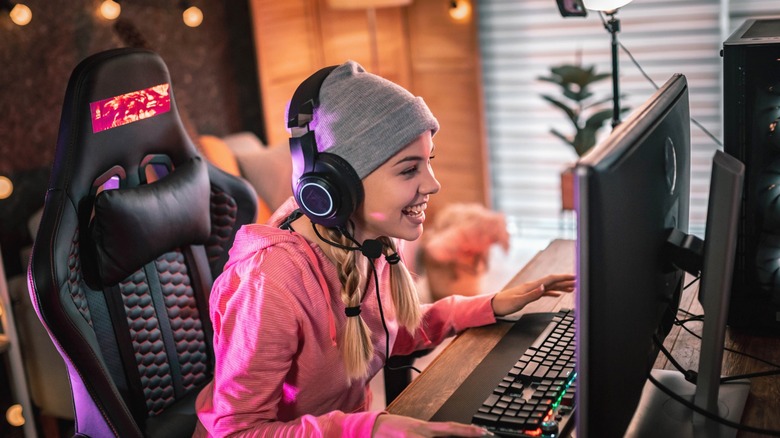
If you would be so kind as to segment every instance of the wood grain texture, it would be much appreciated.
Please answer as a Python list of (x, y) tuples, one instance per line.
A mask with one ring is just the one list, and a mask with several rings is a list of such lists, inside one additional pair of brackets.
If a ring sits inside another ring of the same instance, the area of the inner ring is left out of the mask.
[(483, 119), (482, 86), (476, 23), (476, 15), (465, 22), (454, 22), (448, 15), (449, 2), (434, 0), (417, 0), (409, 6), (376, 9), (377, 60), (371, 57), (370, 20), (365, 10), (338, 10), (330, 8), (326, 0), (293, 0), (282, 2), (270, 0), (250, 0), (255, 33), (259, 77), (268, 143), (273, 146), (286, 144), (289, 136), (284, 125), (285, 107), (299, 83), (319, 68), (353, 59), (368, 69), (410, 90), (413, 94), (422, 96), (443, 127), (434, 140), (437, 146), (437, 159), (432, 163), (443, 188), (431, 201), (428, 212), (431, 218), (444, 206), (457, 202), (475, 202), (490, 207), (487, 143)]
[[(435, 360), (408, 386), (404, 392), (389, 405), (387, 410), (391, 413), (429, 420), (479, 364), (483, 357), (487, 355), (511, 327), (510, 323), (500, 322), (493, 325), (468, 329), (449, 344)], [(574, 246), (572, 241), (556, 240), (547, 248), (538, 254), (508, 282), (507, 287), (539, 278), (551, 273), (565, 272), (573, 266), (574, 254)], [(573, 303), (573, 294), (565, 294), (558, 297), (545, 297), (527, 306), (524, 312), (551, 312), (563, 307), (571, 307)]]
[[(430, 419), (471, 373), (479, 363), (507, 332), (512, 325), (505, 323), (498, 323), (493, 325), (466, 330), (448, 345), (439, 357), (432, 362), (387, 409), (391, 413), (410, 416), (426, 420)], [(722, 366), (722, 375), (731, 376), (749, 373), (777, 370), (780, 362), (780, 338), (740, 332), (727, 327), (725, 346), (740, 353), (725, 352)], [(754, 427), (779, 431), (780, 427), (780, 376), (754, 378), (742, 418), (742, 423)], [(575, 243), (568, 240), (555, 240), (544, 250), (535, 256), (508, 284), (512, 285), (535, 279), (551, 273), (571, 272), (575, 262)], [(685, 325), (693, 334), (678, 326), (673, 327), (664, 343), (678, 363), (687, 369), (698, 369), (701, 322), (692, 322)], [(555, 311), (562, 307), (574, 308), (574, 294), (565, 294), (556, 298), (546, 297), (524, 308), (522, 313)], [(680, 307), (695, 316), (703, 313), (697, 297), (699, 287), (695, 284), (682, 293)], [(654, 368), (674, 369), (668, 360), (660, 353)], [(737, 437), (759, 437), (764, 435), (739, 431)], [(744, 354), (750, 354), (767, 362), (748, 357)], [(681, 312), (680, 320), (686, 316)]]

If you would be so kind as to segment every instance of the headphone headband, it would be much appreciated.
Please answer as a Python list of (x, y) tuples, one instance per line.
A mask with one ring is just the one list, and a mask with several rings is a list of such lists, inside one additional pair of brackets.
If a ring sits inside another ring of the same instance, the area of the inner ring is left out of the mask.
[(299, 85), (292, 97), (288, 112), (288, 117), (287, 128), (293, 128), (302, 127), (308, 125), (312, 118), (314, 109), (319, 105), (319, 92), (325, 79), (337, 66), (329, 66), (321, 69), (316, 72)]
[(318, 152), (314, 130), (309, 129), (309, 124), (313, 118), (314, 111), (319, 105), (319, 95), (320, 89), (326, 78), (337, 66), (331, 66), (320, 69), (299, 85), (292, 98), (288, 111), (288, 126), (293, 134), (290, 140), (293, 172), (292, 179), (293, 194), (302, 212), (314, 223), (330, 227), (338, 227), (344, 225), (363, 199), (363, 189), (362, 182), (353, 168), (346, 160), (334, 154)]

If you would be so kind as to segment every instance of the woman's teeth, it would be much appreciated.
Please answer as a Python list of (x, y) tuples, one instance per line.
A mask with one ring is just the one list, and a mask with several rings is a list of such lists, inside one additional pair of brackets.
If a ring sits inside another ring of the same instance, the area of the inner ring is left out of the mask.
[(403, 211), (404, 214), (410, 216), (414, 217), (418, 217), (422, 215), (427, 206), (427, 203), (422, 203), (420, 204), (415, 205), (405, 208)]

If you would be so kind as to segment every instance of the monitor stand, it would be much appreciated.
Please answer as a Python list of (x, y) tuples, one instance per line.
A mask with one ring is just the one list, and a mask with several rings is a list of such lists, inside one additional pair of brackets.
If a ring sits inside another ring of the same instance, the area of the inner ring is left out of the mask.
[[(721, 369), (736, 247), (737, 228), (744, 176), (744, 166), (739, 160), (717, 150), (713, 159), (705, 236), (699, 293), (699, 300), (704, 311), (698, 373), (696, 384), (688, 382), (680, 371), (652, 370), (650, 375), (663, 386), (699, 407), (733, 423), (739, 424), (750, 387), (750, 382), (746, 379), (720, 383)], [(689, 438), (736, 437), (737, 430), (695, 412), (678, 401), (673, 399), (648, 380), (645, 386), (627, 436), (675, 438)]]
[[(735, 437), (737, 430), (700, 415), (672, 398), (649, 381), (645, 385), (641, 399), (626, 435), (630, 437), (698, 438)], [(719, 386), (718, 408), (719, 416), (734, 423), (740, 423), (741, 418), (750, 387), (750, 380), (744, 379), (724, 383)], [(654, 369), (650, 373), (657, 381), (693, 404), (697, 386), (687, 381), (679, 371)]]

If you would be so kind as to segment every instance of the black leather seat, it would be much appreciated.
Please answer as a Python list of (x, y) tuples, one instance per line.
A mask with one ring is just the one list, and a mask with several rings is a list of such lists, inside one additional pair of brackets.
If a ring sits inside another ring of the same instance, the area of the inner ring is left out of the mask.
[(55, 158), (41, 222), (33, 248), (28, 274), (30, 296), (38, 315), (67, 366), (73, 397), (76, 435), (96, 437), (190, 436), (195, 428), (194, 398), (211, 377), (213, 368), (212, 331), (208, 313), (208, 297), (214, 276), (221, 272), (238, 226), (256, 219), (256, 193), (246, 182), (208, 165), (198, 153), (179, 117), (166, 65), (158, 55), (148, 50), (124, 48), (98, 53), (82, 61), (73, 72), (66, 91)]

